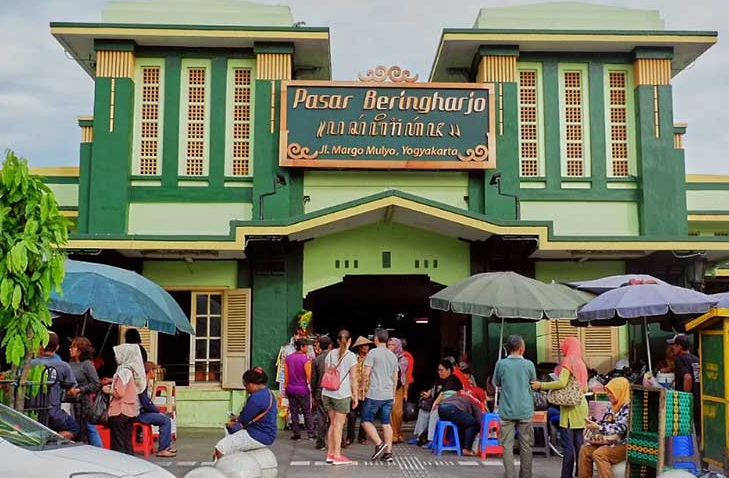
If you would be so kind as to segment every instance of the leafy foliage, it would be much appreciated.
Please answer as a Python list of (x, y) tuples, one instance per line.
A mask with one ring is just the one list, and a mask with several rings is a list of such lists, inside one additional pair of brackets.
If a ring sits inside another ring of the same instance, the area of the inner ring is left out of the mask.
[(59, 290), (64, 276), (64, 262), (65, 256), (59, 247), (67, 242), (69, 221), (60, 213), (54, 194), (42, 181), (40, 177), (29, 173), (27, 161), (8, 150), (0, 175), (0, 330), (4, 330), (5, 336), (0, 344), (5, 350), (7, 360), (14, 365), (18, 365), (28, 352), (35, 351), (48, 340), (48, 327), (51, 323), (51, 316), (46, 306), (53, 287)]

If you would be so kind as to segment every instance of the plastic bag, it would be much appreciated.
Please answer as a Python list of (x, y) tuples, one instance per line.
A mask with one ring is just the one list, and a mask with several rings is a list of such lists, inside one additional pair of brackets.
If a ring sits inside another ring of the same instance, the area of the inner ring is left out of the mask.
[(106, 425), (108, 421), (108, 412), (110, 397), (107, 393), (100, 391), (96, 396), (94, 401), (89, 411), (89, 422), (92, 424)]

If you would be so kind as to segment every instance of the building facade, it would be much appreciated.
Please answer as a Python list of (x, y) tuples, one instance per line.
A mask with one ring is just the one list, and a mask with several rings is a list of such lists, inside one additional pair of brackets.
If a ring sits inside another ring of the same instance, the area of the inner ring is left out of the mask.
[[(409, 339), (411, 350), (423, 363), (417, 379), (426, 384), (442, 352), (468, 353), (479, 376), (485, 377), (497, 354), (498, 328), (483, 319), (436, 312), (428, 307), (429, 294), (479, 271), (513, 270), (544, 281), (571, 281), (629, 272), (649, 273), (680, 285), (726, 290), (721, 263), (729, 258), (729, 176), (685, 176), (682, 138), (688, 126), (674, 122), (671, 80), (717, 41), (717, 32), (667, 31), (657, 12), (575, 4), (556, 4), (481, 10), (473, 29), (444, 29), (427, 83), (398, 68), (376, 68), (347, 83), (331, 82), (329, 29), (294, 26), (289, 9), (217, 0), (200, 7), (193, 2), (109, 3), (100, 23), (51, 23), (51, 33), (94, 80), (94, 116), (79, 117), (81, 132), (79, 167), (39, 169), (76, 225), (67, 248), (72, 257), (134, 269), (168, 289), (189, 315), (197, 335), (142, 333), (151, 356), (177, 381), (180, 425), (217, 426), (242, 400), (241, 372), (257, 364), (273, 373), (280, 346), (288, 341), (301, 308), (313, 311), (313, 332), (335, 334), (341, 326), (363, 335), (382, 325)], [(558, 340), (576, 334), (585, 342), (590, 365), (606, 370), (643, 338), (628, 328), (573, 329), (566, 321), (508, 325), (526, 338), (530, 358), (538, 362), (555, 361)], [(447, 98), (465, 94), (461, 112)], [(341, 140), (334, 152), (325, 145), (327, 138)], [(395, 111), (409, 116), (398, 130)]]

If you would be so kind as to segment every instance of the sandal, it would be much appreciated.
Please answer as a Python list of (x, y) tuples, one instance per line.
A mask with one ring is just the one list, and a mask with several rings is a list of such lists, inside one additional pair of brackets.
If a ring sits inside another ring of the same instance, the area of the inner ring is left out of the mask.
[(170, 450), (171, 449), (165, 449), (167, 450), (158, 451), (156, 454), (157, 457), (167, 457), (171, 458), (172, 457), (176, 457), (177, 453)]

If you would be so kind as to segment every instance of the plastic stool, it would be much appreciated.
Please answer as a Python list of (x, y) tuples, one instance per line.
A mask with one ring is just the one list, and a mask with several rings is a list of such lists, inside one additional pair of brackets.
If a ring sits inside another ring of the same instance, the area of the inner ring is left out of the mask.
[(102, 444), (105, 449), (110, 449), (110, 430), (108, 427), (101, 425), (94, 425), (101, 438)]
[[(434, 445), (434, 451), (439, 458), (443, 451), (456, 451), (459, 457), (461, 454), (461, 447), (457, 427), (453, 422), (440, 420), (437, 423), (433, 441)], [(448, 430), (452, 431), (454, 438), (454, 444), (448, 445), (444, 443), (446, 439)]]
[(669, 439), (670, 450), (666, 455), (668, 458), (668, 465), (673, 468), (690, 470), (694, 473), (700, 469), (700, 459), (698, 453), (698, 448), (695, 434), (683, 436), (675, 436)]
[[(152, 430), (151, 425), (135, 422), (132, 428), (132, 447), (134, 452), (143, 452), (145, 457), (147, 458), (154, 452), (154, 441), (152, 435)], [(137, 433), (141, 427), (142, 439), (141, 443), (137, 441)]]
[(479, 442), (479, 448), (480, 456), (483, 460), (488, 455), (503, 455), (503, 446), (499, 443), (500, 427), (500, 421), (497, 413), (484, 413), (482, 415), (481, 428)]

